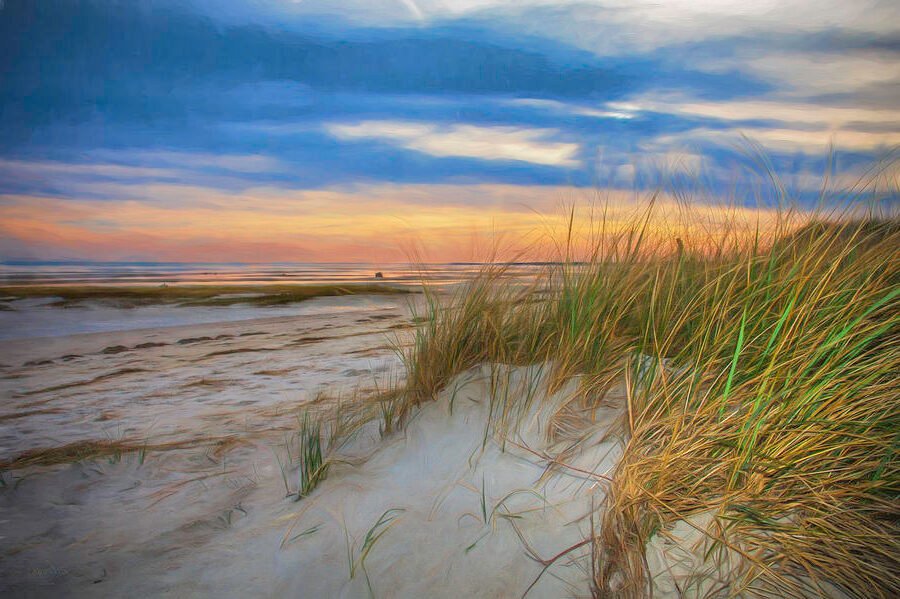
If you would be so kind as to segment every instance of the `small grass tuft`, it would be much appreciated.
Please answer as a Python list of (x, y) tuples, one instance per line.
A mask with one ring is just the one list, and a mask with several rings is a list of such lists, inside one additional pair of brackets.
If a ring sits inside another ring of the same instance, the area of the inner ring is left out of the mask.
[(298, 435), (298, 442), (300, 451), (298, 469), (298, 489), (295, 500), (299, 500), (309, 495), (318, 484), (327, 477), (330, 461), (325, 457), (324, 442), (322, 436), (322, 421), (317, 418), (312, 418), (307, 410), (300, 419), (300, 429)]

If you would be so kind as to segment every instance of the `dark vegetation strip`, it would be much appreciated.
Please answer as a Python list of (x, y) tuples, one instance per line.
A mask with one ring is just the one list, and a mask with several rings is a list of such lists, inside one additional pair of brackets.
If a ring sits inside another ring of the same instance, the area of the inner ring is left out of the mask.
[(271, 306), (295, 303), (318, 297), (329, 297), (353, 295), (390, 295), (416, 293), (413, 289), (384, 284), (369, 283), (367, 284), (327, 285), (280, 284), (276, 285), (201, 285), (141, 286), (0, 286), (0, 295), (17, 299), (30, 298), (60, 298), (54, 305), (60, 307), (72, 306), (85, 301), (94, 301), (130, 305), (173, 304), (181, 306), (226, 306), (240, 304)]
[(241, 442), (237, 437), (231, 436), (186, 440), (161, 443), (152, 443), (122, 440), (84, 440), (57, 447), (32, 449), (21, 453), (14, 458), (0, 462), (0, 470), (20, 469), (26, 467), (69, 463), (109, 456), (120, 456), (127, 453), (184, 449), (207, 446), (212, 446), (217, 454), (226, 450)]

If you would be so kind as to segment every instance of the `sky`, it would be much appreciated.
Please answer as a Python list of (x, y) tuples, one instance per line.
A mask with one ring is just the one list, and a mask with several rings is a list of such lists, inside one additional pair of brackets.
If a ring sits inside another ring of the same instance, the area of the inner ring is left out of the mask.
[[(97, 0), (0, 0), (0, 260), (76, 260), (398, 262), (416, 254), (431, 261), (475, 260), (492, 239), (515, 246), (565, 215), (563, 207), (603, 198), (614, 202), (623, 218), (650, 192), (681, 187), (697, 190), (696, 202), (733, 201), (745, 207), (773, 204), (776, 196), (758, 183), (766, 169), (779, 174), (795, 201), (810, 204), (822, 195), (822, 173), (834, 172), (827, 185), (829, 201), (857, 201), (858, 182), (874, 165), (896, 156), (900, 138), (900, 2), (889, 1), (587, 0)], [(881, 202), (896, 203), (896, 196), (876, 190)], [(897, 182), (893, 166), (882, 177)]]

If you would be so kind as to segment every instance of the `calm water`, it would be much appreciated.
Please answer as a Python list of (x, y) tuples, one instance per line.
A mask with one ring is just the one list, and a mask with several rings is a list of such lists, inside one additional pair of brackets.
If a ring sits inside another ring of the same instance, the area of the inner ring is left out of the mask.
[[(384, 281), (401, 285), (415, 285), (423, 279), (439, 283), (455, 283), (466, 279), (478, 270), (479, 266), (470, 264), (442, 264), (412, 265), (408, 264), (304, 263), (239, 264), (233, 263), (133, 263), (127, 262), (89, 263), (6, 263), (0, 264), (0, 284), (7, 285), (148, 285), (175, 284), (269, 284), (300, 283), (313, 284), (370, 282), (375, 280), (375, 274), (381, 271)], [(515, 265), (510, 268), (510, 275), (526, 277), (537, 268), (533, 265)]]
[[(424, 279), (438, 285), (451, 285), (470, 278), (481, 267), (471, 264), (432, 264), (428, 265), (390, 264), (238, 264), (133, 263), (0, 263), (0, 285), (38, 285), (42, 286), (85, 285), (129, 286), (250, 284), (255, 285), (292, 283), (299, 284), (355, 283), (381, 281), (394, 285), (417, 285)], [(126, 308), (91, 302), (65, 308), (54, 307), (52, 298), (32, 298), (0, 302), (0, 340), (52, 337), (83, 333), (93, 333), (224, 322), (281, 316), (302, 316), (306, 314), (352, 310), (375, 310), (404, 307), (409, 298), (397, 296), (352, 296), (332, 298), (279, 306), (259, 306), (248, 304), (225, 306), (187, 306), (151, 305)], [(537, 265), (514, 265), (509, 268), (509, 276), (526, 279), (539, 270)], [(384, 278), (376, 279), (375, 272), (381, 272)]]

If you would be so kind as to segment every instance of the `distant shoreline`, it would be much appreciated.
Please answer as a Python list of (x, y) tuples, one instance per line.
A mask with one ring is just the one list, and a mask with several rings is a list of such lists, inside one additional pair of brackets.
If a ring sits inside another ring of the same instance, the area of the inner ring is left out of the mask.
[(93, 285), (10, 285), (0, 287), (0, 300), (9, 310), (11, 302), (26, 299), (55, 299), (49, 305), (56, 307), (70, 307), (89, 301), (133, 306), (159, 304), (169, 304), (177, 306), (228, 306), (238, 304), (265, 306), (285, 305), (320, 297), (332, 297), (352, 295), (398, 295), (416, 293), (414, 286), (402, 286), (392, 283), (374, 283), (323, 284), (300, 283), (286, 284), (187, 284), (123, 285), (119, 284)]

